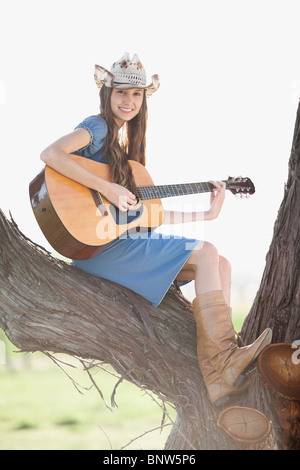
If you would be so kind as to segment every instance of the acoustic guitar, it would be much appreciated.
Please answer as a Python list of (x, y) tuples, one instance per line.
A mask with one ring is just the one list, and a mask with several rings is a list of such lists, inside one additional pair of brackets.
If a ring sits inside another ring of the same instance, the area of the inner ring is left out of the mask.
[[(30, 184), (29, 189), (31, 205), (37, 221), (44, 235), (52, 247), (59, 253), (68, 258), (79, 259), (89, 259), (105, 249), (117, 239), (141, 231), (150, 231), (162, 224), (164, 217), (164, 213), (161, 198), (211, 192), (215, 187), (208, 182), (155, 186), (150, 175), (143, 165), (134, 161), (129, 161), (138, 190), (138, 196), (137, 205), (125, 212), (121, 211), (98, 192), (90, 189), (64, 176), (51, 168), (47, 165)], [(256, 192), (251, 179), (241, 177), (235, 178), (229, 177), (225, 182), (226, 188), (236, 195), (248, 195)], [(69, 156), (82, 166), (105, 180), (110, 181), (109, 166), (86, 158), (70, 154)]]

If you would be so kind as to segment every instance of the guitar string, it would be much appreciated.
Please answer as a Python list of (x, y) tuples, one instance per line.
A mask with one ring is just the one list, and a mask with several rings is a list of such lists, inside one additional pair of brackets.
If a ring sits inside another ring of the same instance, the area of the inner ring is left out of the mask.
[(199, 193), (204, 192), (210, 192), (214, 186), (212, 184), (205, 182), (203, 183), (191, 183), (176, 185), (149, 186), (142, 186), (138, 187), (138, 192), (142, 200), (143, 199), (153, 199), (163, 197), (168, 197)]

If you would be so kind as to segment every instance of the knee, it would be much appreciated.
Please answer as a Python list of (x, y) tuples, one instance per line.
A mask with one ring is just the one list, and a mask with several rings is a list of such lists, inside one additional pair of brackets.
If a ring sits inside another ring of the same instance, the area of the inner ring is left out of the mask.
[(219, 262), (219, 255), (217, 249), (212, 243), (208, 242), (201, 242), (197, 247), (195, 251), (197, 259), (202, 262), (205, 260), (210, 263), (213, 263), (218, 264)]

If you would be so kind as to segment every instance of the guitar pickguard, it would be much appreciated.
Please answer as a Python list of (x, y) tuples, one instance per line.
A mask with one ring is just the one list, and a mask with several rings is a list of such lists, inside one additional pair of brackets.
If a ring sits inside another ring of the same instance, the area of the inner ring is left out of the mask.
[(110, 213), (112, 214), (114, 220), (117, 225), (127, 225), (134, 221), (135, 220), (141, 217), (143, 212), (143, 204), (140, 204), (137, 208), (129, 209), (128, 211), (124, 212), (119, 210), (115, 205), (111, 204), (109, 206)]

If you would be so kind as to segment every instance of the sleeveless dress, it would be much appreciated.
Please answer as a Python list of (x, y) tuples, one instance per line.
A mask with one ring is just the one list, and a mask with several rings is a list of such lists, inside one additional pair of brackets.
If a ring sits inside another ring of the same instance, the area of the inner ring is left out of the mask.
[[(159, 304), (195, 247), (199, 242), (199, 240), (158, 233), (154, 231), (147, 233), (139, 233), (118, 239), (104, 251), (87, 260), (71, 260), (78, 268), (96, 276), (107, 279), (124, 286), (144, 297), (155, 306)], [(84, 119), (76, 128), (85, 128), (89, 133), (91, 137), (89, 144), (85, 147), (73, 153), (77, 155), (103, 163), (107, 163), (102, 149), (107, 131), (107, 126), (103, 118), (97, 114)]]

